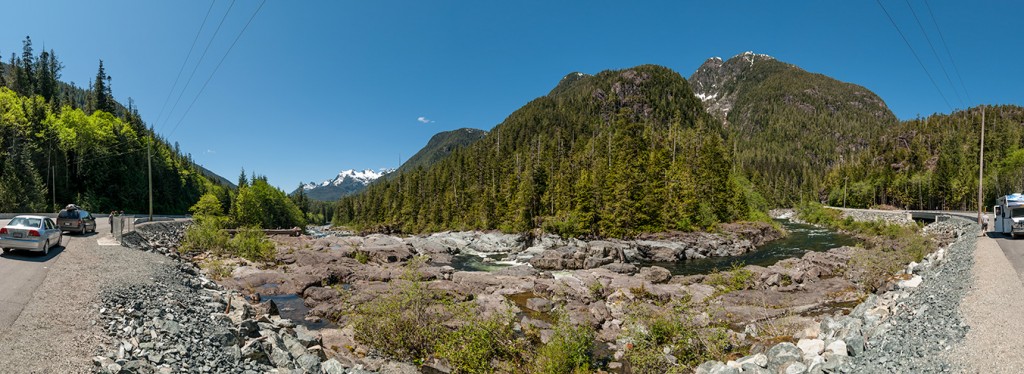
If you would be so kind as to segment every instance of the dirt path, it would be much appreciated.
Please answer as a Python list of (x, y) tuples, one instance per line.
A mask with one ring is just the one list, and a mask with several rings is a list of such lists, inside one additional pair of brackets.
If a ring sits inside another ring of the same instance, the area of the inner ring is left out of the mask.
[(970, 372), (985, 373), (1020, 373), (1024, 372), (1024, 284), (1016, 271), (1008, 260), (1000, 246), (1017, 246), (1024, 247), (1024, 241), (998, 241), (988, 237), (980, 237), (974, 255), (975, 262), (972, 270), (974, 279), (972, 287), (961, 305), (961, 310), (970, 328), (963, 346), (954, 354)]

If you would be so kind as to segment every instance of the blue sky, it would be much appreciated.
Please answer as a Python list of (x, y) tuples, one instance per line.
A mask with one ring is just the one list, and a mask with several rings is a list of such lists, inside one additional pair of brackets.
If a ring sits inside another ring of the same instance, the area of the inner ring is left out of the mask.
[[(6, 61), (12, 52), (20, 53), (23, 37), (30, 34), (36, 48), (53, 49), (64, 64), (63, 80), (86, 86), (95, 75), (98, 60), (103, 58), (117, 100), (134, 99), (144, 119), (200, 163), (233, 181), (241, 169), (266, 175), (273, 184), (290, 191), (302, 181), (323, 181), (343, 169), (396, 167), (440, 131), (469, 127), (489, 130), (529, 100), (547, 93), (567, 72), (592, 73), (650, 63), (666, 66), (687, 77), (712, 55), (727, 58), (748, 50), (768, 54), (811, 71), (865, 86), (880, 95), (901, 120), (983, 103), (1024, 105), (1020, 21), (1024, 8), (1018, 1), (933, 1), (927, 2), (945, 40), (943, 44), (923, 0), (909, 0), (957, 88), (959, 100), (905, 1), (882, 1), (947, 99), (943, 99), (876, 1), (630, 1), (503, 1), (267, 1), (225, 59), (226, 51), (260, 3), (249, 0), (181, 1), (25, 1), (4, 5), (5, 20), (0, 23), (0, 52)], [(170, 110), (224, 14), (228, 14), (176, 108)], [(175, 92), (170, 90), (209, 9), (209, 15)], [(223, 57), (223, 62), (186, 116), (186, 109)], [(945, 52), (947, 45), (967, 90), (965, 94)]]

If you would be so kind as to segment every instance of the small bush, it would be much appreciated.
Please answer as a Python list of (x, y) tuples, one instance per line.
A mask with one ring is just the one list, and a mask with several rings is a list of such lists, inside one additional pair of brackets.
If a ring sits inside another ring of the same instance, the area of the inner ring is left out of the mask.
[(361, 264), (366, 264), (368, 263), (370, 258), (368, 253), (363, 251), (358, 251), (354, 252), (353, 258), (359, 262)]
[(214, 259), (203, 264), (202, 267), (212, 279), (217, 280), (221, 280), (230, 277), (232, 272), (232, 267), (226, 264), (222, 260), (218, 259)]
[(554, 329), (554, 334), (548, 343), (540, 347), (534, 360), (535, 372), (546, 374), (581, 373), (586, 373), (590, 371), (592, 356), (592, 349), (594, 337), (594, 330), (588, 325), (572, 325), (567, 316), (562, 315), (559, 319)]
[(276, 255), (276, 250), (274, 244), (266, 239), (266, 236), (262, 230), (257, 227), (242, 227), (237, 230), (235, 236), (230, 240), (229, 245), (234, 254), (245, 259), (256, 262), (263, 262), (272, 261)]
[(472, 313), (470, 309), (466, 309), (462, 317), (467, 322), (448, 334), (436, 347), (438, 357), (446, 359), (455, 373), (489, 373), (497, 370), (492, 361), (515, 363), (510, 371), (515, 371), (522, 363), (528, 344), (525, 339), (518, 337), (513, 328), (515, 322), (513, 314), (496, 314), (488, 318), (481, 318)]
[[(723, 326), (701, 326), (694, 321), (694, 313), (687, 302), (676, 301), (666, 307), (658, 307), (645, 304), (634, 304), (627, 318), (628, 340), (632, 341), (633, 347), (627, 350), (625, 358), (636, 373), (678, 373), (687, 372), (688, 368), (708, 360), (723, 358), (729, 346), (728, 336)], [(676, 358), (676, 363), (670, 362), (665, 355), (666, 350)]]
[(222, 229), (224, 221), (221, 217), (196, 217), (193, 222), (186, 230), (184, 238), (180, 247), (180, 252), (192, 254), (208, 251), (215, 254), (220, 254), (228, 247), (229, 237)]
[(417, 258), (407, 264), (406, 273), (402, 280), (393, 282), (392, 289), (368, 302), (357, 307), (352, 319), (355, 340), (374, 348), (384, 355), (397, 359), (421, 363), (430, 356), (449, 331), (444, 324), (453, 319), (454, 313), (449, 307), (451, 303), (441, 299), (439, 294), (428, 289), (425, 283), (420, 281), (419, 271), (424, 261)]
[(708, 275), (706, 283), (717, 288), (719, 293), (723, 294), (746, 289), (752, 287), (754, 274), (749, 270), (745, 268), (739, 263), (734, 263), (731, 270), (724, 272), (716, 272)]

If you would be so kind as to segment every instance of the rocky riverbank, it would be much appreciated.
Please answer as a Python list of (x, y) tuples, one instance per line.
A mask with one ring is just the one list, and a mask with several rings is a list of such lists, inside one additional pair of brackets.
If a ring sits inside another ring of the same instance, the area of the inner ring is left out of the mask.
[[(109, 332), (122, 342), (118, 350), (104, 352), (96, 359), (100, 368), (131, 363), (161, 370), (208, 368), (215, 373), (295, 369), (310, 372), (318, 365), (346, 370), (416, 370), (380, 356), (355, 338), (350, 316), (358, 306), (389, 293), (408, 279), (406, 264), (413, 258), (427, 259), (417, 276), (427, 289), (473, 304), (482, 315), (506, 311), (516, 314), (515, 331), (535, 331), (541, 342), (554, 333), (552, 321), (556, 310), (572, 324), (592, 326), (605, 368), (623, 368), (632, 343), (628, 337), (637, 322), (631, 314), (638, 303), (654, 310), (667, 309), (670, 301), (686, 300), (698, 330), (729, 326), (725, 339), (731, 347), (750, 347), (751, 356), (728, 363), (705, 363), (703, 370), (740, 369), (746, 362), (764, 369), (786, 367), (810, 369), (816, 367), (840, 370), (857, 364), (854, 358), (880, 343), (874, 343), (879, 325), (897, 312), (905, 291), (920, 285), (920, 273), (945, 257), (943, 249), (880, 288), (897, 293), (869, 297), (861, 307), (853, 307), (864, 298), (863, 272), (851, 271), (851, 263), (866, 253), (864, 248), (840, 247), (784, 260), (770, 266), (745, 266), (713, 274), (674, 276), (661, 266), (639, 267), (631, 262), (659, 252), (677, 260), (687, 257), (688, 251), (703, 256), (746, 251), (768, 239), (775, 230), (747, 225), (728, 235), (694, 234), (651, 236), (625, 241), (593, 241), (474, 232), (440, 233), (427, 236), (401, 237), (390, 235), (274, 237), (277, 255), (270, 263), (250, 263), (240, 259), (195, 257), (202, 267), (216, 266), (224, 291), (185, 263), (176, 270), (182, 277), (159, 282), (165, 289), (131, 289), (112, 294), (104, 306)], [(174, 249), (182, 227), (164, 223), (139, 230), (141, 239), (132, 242), (136, 248), (177, 256)], [(451, 266), (455, 256), (464, 254), (497, 256), (509, 266), (492, 272), (460, 271)], [(277, 317), (269, 303), (250, 305), (241, 296), (253, 301), (300, 296), (308, 318), (291, 321)], [(169, 318), (146, 314), (153, 309), (188, 317), (175, 335), (167, 330)], [(938, 230), (941, 242), (948, 243), (963, 232), (956, 228)], [(337, 327), (310, 332), (301, 326), (318, 324), (321, 320), (335, 323)], [(206, 348), (178, 347), (176, 341), (197, 342)], [(434, 369), (447, 370), (443, 362), (432, 362)], [(319, 333), (320, 340), (299, 339)], [(140, 306), (128, 300), (145, 300)], [(845, 349), (845, 358), (835, 358)], [(775, 346), (781, 340), (793, 342)]]
[[(189, 261), (175, 261), (159, 266), (152, 276), (153, 283), (110, 288), (103, 292), (97, 312), (99, 322), (116, 343), (113, 347), (103, 347), (93, 359), (96, 373), (258, 373), (299, 371), (305, 373), (362, 373), (361, 367), (344, 367), (336, 360), (328, 358), (319, 334), (280, 316), (275, 302), (251, 303), (238, 293), (227, 290), (200, 274), (200, 270)], [(126, 245), (137, 249), (160, 253), (177, 258), (176, 248), (184, 231), (185, 222), (139, 225), (137, 231), (126, 236)]]
[(973, 253), (978, 225), (957, 219), (926, 226), (925, 233), (932, 235), (947, 244), (926, 257), (922, 263), (910, 263), (893, 290), (877, 295), (872, 294), (847, 315), (839, 314), (822, 317), (820, 323), (795, 336), (796, 344), (784, 342), (770, 348), (766, 351), (727, 362), (709, 361), (697, 368), (696, 373), (796, 373), (953, 372), (961, 370), (948, 357), (949, 350), (963, 339), (968, 329), (959, 311), (959, 305), (969, 286)]

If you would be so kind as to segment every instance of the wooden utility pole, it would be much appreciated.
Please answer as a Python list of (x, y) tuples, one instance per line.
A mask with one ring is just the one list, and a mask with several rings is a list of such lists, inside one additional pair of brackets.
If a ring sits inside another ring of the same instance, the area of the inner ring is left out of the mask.
[(983, 225), (982, 213), (983, 183), (983, 171), (984, 165), (983, 161), (984, 153), (984, 143), (985, 121), (985, 107), (982, 105), (982, 121), (981, 134), (979, 158), (979, 178), (978, 201), (978, 224)]
[(843, 208), (845, 208), (848, 206), (846, 205), (847, 199), (848, 179), (848, 176), (847, 176), (845, 177), (844, 178), (844, 193), (843, 204)]
[(148, 173), (149, 195), (149, 222), (152, 222), (153, 218), (153, 203), (152, 180), (152, 174), (151, 151), (151, 144), (153, 140), (152, 128), (151, 131), (151, 135), (149, 141), (147, 144), (147, 161)]

